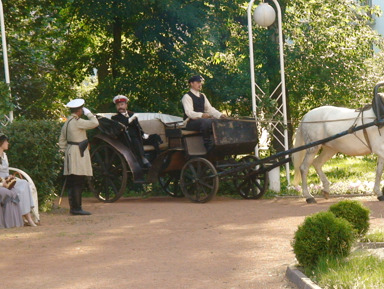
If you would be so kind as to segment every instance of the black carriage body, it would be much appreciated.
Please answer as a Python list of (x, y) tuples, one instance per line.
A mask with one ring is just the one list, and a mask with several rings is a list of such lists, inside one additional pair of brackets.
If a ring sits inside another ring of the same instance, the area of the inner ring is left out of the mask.
[(258, 141), (257, 129), (255, 121), (246, 121), (219, 119), (221, 120), (215, 120), (213, 124), (214, 152), (219, 155), (231, 155), (250, 154), (254, 151)]
[[(94, 136), (92, 155), (92, 162), (94, 169), (93, 191), (98, 199), (105, 202), (114, 202), (123, 195), (130, 183), (153, 183), (158, 181), (165, 192), (174, 197), (186, 196), (191, 200), (197, 202), (207, 202), (217, 193), (220, 175), (231, 178), (244, 198), (261, 198), (260, 192), (265, 189), (265, 174), (263, 174), (262, 187), (256, 188), (257, 192), (256, 197), (247, 193), (249, 189), (254, 189), (254, 183), (257, 178), (254, 173), (249, 184), (248, 172), (252, 171), (249, 164), (242, 173), (237, 168), (232, 175), (229, 171), (234, 166), (238, 168), (240, 164), (227, 156), (237, 155), (252, 154), (258, 141), (256, 123), (252, 121), (244, 121), (224, 119), (214, 120), (212, 129), (213, 135), (214, 148), (207, 154), (200, 131), (188, 131), (178, 127), (176, 123), (166, 125), (157, 119), (141, 122), (145, 133), (157, 133), (161, 135), (166, 145), (158, 156), (151, 162), (153, 167), (143, 170), (130, 148), (117, 136), (122, 133), (121, 128), (117, 123), (109, 119), (101, 118), (100, 123), (101, 134)], [(245, 161), (249, 163), (249, 156)]]

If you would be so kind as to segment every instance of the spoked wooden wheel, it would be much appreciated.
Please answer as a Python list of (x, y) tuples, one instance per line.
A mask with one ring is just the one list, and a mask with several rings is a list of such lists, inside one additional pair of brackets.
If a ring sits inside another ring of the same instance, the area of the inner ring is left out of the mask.
[[(262, 171), (263, 166), (259, 164), (252, 167), (246, 169), (238, 173), (235, 178), (234, 181), (236, 188), (241, 196), (246, 199), (258, 199), (262, 197), (265, 193), (267, 189), (268, 183), (268, 179), (267, 172)], [(257, 162), (258, 158), (254, 156), (245, 156), (239, 161), (246, 163)], [(260, 173), (250, 174), (257, 171), (260, 170)]]
[(180, 186), (183, 193), (187, 198), (194, 202), (204, 203), (210, 201), (216, 194), (218, 190), (219, 185), (219, 181), (216, 170), (212, 163), (207, 160), (203, 158), (195, 158), (188, 161), (184, 166), (181, 172), (180, 181)]
[(177, 172), (170, 172), (164, 173), (160, 176), (159, 177), (159, 181), (160, 185), (164, 191), (165, 192), (170, 196), (179, 198), (180, 197), (184, 197), (179, 184), (180, 176), (180, 171), (175, 171)]
[(94, 194), (100, 201), (107, 202), (113, 202), (119, 199), (123, 194), (125, 190), (128, 178), (127, 173), (127, 165), (125, 160), (119, 152), (111, 146), (106, 144), (98, 147), (92, 152), (91, 157), (93, 172), (93, 177), (89, 180), (90, 187)]

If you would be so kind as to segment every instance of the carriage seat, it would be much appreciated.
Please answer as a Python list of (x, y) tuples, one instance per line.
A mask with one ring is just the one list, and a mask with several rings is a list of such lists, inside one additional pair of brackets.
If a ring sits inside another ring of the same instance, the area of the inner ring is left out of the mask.
[[(153, 119), (149, 120), (143, 120), (139, 121), (140, 124), (143, 130), (146, 134), (158, 134), (163, 142), (160, 146), (159, 146), (161, 150), (167, 149), (168, 147), (168, 143), (165, 131), (165, 126), (163, 122), (160, 121), (162, 120), (156, 119)], [(151, 145), (144, 145), (144, 151), (152, 151), (156, 149)]]
[(194, 131), (182, 129), (181, 131), (183, 136), (193, 135), (200, 134), (200, 132), (198, 131)]

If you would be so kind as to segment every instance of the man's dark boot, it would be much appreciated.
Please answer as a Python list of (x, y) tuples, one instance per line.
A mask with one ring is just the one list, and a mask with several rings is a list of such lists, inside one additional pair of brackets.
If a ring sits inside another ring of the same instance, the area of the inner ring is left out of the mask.
[(214, 145), (213, 146), (213, 141), (211, 137), (203, 137), (204, 145), (206, 149), (207, 153), (208, 153), (212, 150)]
[(83, 210), (82, 207), (82, 185), (80, 185), (76, 184), (73, 188), (72, 193), (72, 204), (70, 209), (70, 213), (73, 215), (91, 215), (91, 213)]
[(70, 207), (70, 211), (72, 210), (73, 206), (73, 187), (67, 185), (67, 189), (68, 201)]

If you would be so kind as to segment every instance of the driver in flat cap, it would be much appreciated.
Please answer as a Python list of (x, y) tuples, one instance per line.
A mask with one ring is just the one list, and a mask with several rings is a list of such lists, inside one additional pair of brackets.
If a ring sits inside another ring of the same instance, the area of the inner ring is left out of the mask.
[[(68, 199), (70, 207), (70, 214), (75, 215), (89, 215), (92, 213), (82, 210), (82, 192), (86, 176), (91, 176), (93, 175), (87, 137), (86, 130), (96, 128), (99, 124), (97, 119), (87, 108), (83, 107), (85, 102), (83, 99), (76, 99), (66, 103), (71, 112), (71, 117), (70, 115), (62, 128), (59, 140), (60, 149), (65, 152), (64, 165), (64, 174), (67, 178), (66, 182), (66, 186), (68, 193)], [(88, 120), (80, 118), (83, 114), (87, 116)]]
[(183, 96), (182, 101), (184, 112), (184, 119), (190, 118), (189, 119), (186, 126), (186, 130), (199, 131), (202, 133), (204, 144), (208, 152), (212, 147), (213, 145), (211, 137), (212, 133), (212, 125), (213, 119), (225, 118), (227, 116), (220, 112), (213, 107), (210, 103), (205, 94), (200, 92), (204, 81), (203, 77), (199, 75), (195, 75), (190, 78), (188, 82), (189, 83), (190, 91)]
[(147, 168), (151, 166), (150, 162), (148, 160), (144, 155), (144, 149), (143, 145), (150, 145), (154, 146), (157, 155), (160, 151), (159, 145), (163, 142), (158, 134), (153, 134), (149, 135), (145, 134), (139, 122), (133, 112), (128, 110), (128, 98), (123, 95), (118, 95), (113, 98), (113, 101), (116, 106), (117, 114), (111, 117), (111, 119), (121, 123), (126, 127), (126, 132), (128, 135), (128, 139), (129, 143), (127, 145), (130, 147), (137, 158), (139, 163), (143, 168)]

